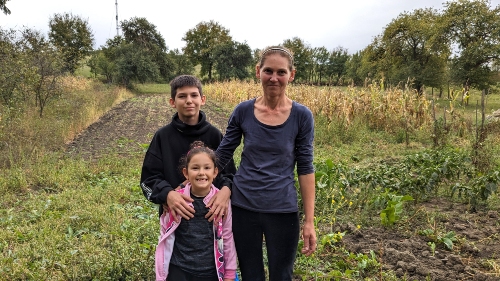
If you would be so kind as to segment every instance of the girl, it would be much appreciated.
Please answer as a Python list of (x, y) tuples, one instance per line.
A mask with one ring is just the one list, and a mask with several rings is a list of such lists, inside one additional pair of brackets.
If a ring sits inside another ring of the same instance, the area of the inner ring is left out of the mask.
[(183, 220), (178, 214), (177, 223), (169, 209), (160, 216), (161, 233), (155, 255), (156, 271), (156, 281), (234, 281), (236, 276), (236, 253), (234, 245), (232, 230), (232, 214), (230, 206), (223, 219), (215, 219), (213, 223), (204, 218), (208, 211), (206, 205), (218, 190), (212, 183), (218, 172), (215, 153), (200, 141), (196, 141), (191, 144), (191, 148), (181, 160), (182, 173), (189, 182), (185, 187), (176, 191), (189, 196), (195, 201), (187, 203), (195, 209), (194, 217), (189, 220)]

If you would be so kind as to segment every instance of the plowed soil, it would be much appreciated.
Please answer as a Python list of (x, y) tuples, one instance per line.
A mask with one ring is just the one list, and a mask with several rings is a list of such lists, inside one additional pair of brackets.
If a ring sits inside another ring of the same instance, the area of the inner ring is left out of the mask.
[[(422, 205), (415, 216), (407, 221), (404, 228), (378, 228), (362, 227), (358, 229), (353, 224), (338, 225), (334, 231), (347, 231), (342, 241), (344, 247), (355, 253), (368, 253), (373, 249), (382, 265), (382, 271), (392, 270), (402, 280), (500, 280), (500, 217), (498, 211), (481, 211), (474, 213), (468, 212), (467, 206), (436, 200)], [(174, 111), (169, 104), (167, 95), (141, 95), (117, 105), (84, 131), (66, 147), (69, 153), (82, 155), (89, 159), (96, 159), (110, 151), (118, 152), (124, 156), (144, 153), (144, 145), (148, 144), (156, 130), (169, 122)], [(458, 238), (451, 251), (438, 242), (434, 253), (429, 245), (430, 240), (428, 236), (418, 234), (416, 229), (434, 229), (439, 234), (453, 230)], [(209, 121), (224, 132), (229, 111), (207, 100), (207, 104), (201, 108), (207, 115)], [(424, 215), (429, 213), (438, 214), (439, 221), (428, 221)], [(380, 276), (377, 280), (384, 280)]]

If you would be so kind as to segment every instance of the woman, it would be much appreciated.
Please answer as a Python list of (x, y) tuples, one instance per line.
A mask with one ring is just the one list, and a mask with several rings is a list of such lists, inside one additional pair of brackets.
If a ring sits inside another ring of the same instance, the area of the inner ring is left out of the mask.
[(260, 60), (256, 67), (256, 77), (260, 79), (263, 90), (263, 96), (240, 103), (233, 112), (229, 120), (225, 135), (217, 150), (221, 168), (229, 162), (243, 137), (244, 145), (238, 170), (234, 177), (234, 184), (231, 197), (233, 216), (233, 232), (239, 264), (243, 281), (265, 281), (262, 245), (264, 236), (266, 244), (269, 268), (269, 281), (277, 281), (291, 280), (298, 243), (300, 230), (297, 199), (294, 177), (294, 170), (296, 165), (304, 209), (304, 224), (302, 228), (302, 236), (304, 243), (302, 254), (311, 255), (316, 249), (316, 235), (314, 225), (315, 181), (313, 163), (314, 120), (311, 112), (308, 108), (288, 98), (286, 94), (286, 88), (289, 82), (293, 81), (295, 74), (292, 52), (286, 48), (279, 46), (265, 48), (261, 53)]

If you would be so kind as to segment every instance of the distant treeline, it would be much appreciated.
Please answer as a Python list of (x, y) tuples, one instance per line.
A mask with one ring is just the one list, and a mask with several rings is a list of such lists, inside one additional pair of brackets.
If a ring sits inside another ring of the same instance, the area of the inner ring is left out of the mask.
[[(299, 37), (283, 40), (282, 45), (291, 49), (294, 53), (297, 75), (294, 83), (317, 85), (348, 86), (364, 86), (375, 84), (385, 87), (411, 88), (421, 93), (425, 86), (443, 90), (451, 84), (458, 86), (465, 92), (471, 87), (478, 89), (487, 89), (499, 82), (500, 56), (500, 6), (492, 8), (488, 0), (458, 0), (444, 3), (441, 10), (426, 8), (402, 13), (388, 24), (380, 35), (376, 36), (370, 44), (360, 51), (350, 55), (347, 49), (340, 46), (330, 50), (325, 47), (311, 47)], [(50, 20), (48, 39), (38, 31), (26, 29), (20, 31), (12, 30), (0, 30), (0, 51), (3, 55), (0, 61), (0, 89), (3, 100), (9, 100), (9, 91), (17, 87), (10, 77), (26, 77), (25, 72), (33, 71), (42, 76), (53, 76), (60, 73), (73, 73), (83, 65), (89, 66), (92, 75), (107, 82), (129, 86), (135, 83), (153, 82), (166, 83), (178, 74), (198, 74), (206, 81), (251, 80), (254, 76), (254, 68), (260, 49), (252, 50), (246, 42), (237, 42), (233, 40), (228, 29), (214, 21), (202, 22), (186, 32), (182, 39), (185, 43), (185, 48), (169, 50), (164, 38), (146, 18), (135, 17), (120, 23), (122, 35), (111, 38), (97, 49), (93, 50), (94, 36), (87, 21), (78, 16), (67, 13), (54, 15)], [(41, 60), (45, 63), (51, 61), (50, 70), (43, 66)], [(27, 57), (21, 61), (17, 57)]]

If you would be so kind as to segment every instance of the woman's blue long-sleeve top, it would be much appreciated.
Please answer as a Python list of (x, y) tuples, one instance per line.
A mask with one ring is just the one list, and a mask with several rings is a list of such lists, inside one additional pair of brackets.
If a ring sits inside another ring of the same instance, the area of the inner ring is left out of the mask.
[(219, 159), (219, 164), (222, 168), (232, 159), (235, 149), (240, 145), (242, 137), (244, 145), (239, 167), (233, 179), (234, 184), (231, 199), (233, 205), (256, 212), (275, 213), (285, 213), (298, 211), (297, 198), (297, 192), (295, 187), (294, 170), (296, 165), (298, 175), (314, 173), (313, 160), (314, 121), (311, 111), (306, 107), (294, 101), (292, 105), (290, 116), (283, 124), (275, 126), (263, 124), (255, 117), (254, 108), (255, 98), (241, 103), (234, 110), (229, 120), (225, 135), (217, 150), (217, 155)]

